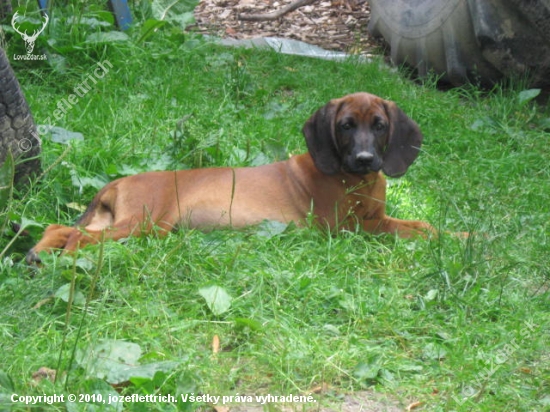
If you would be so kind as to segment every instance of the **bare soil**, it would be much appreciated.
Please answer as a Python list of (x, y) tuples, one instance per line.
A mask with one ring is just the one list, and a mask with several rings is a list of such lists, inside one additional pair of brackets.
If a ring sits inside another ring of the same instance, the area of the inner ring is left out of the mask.
[(301, 7), (274, 20), (248, 21), (241, 19), (240, 15), (263, 14), (277, 11), (290, 4), (294, 0), (201, 0), (195, 11), (196, 24), (193, 29), (202, 33), (224, 38), (247, 39), (259, 37), (279, 37), (293, 39), (316, 45), (328, 50), (334, 50), (363, 55), (379, 54), (380, 42), (370, 36), (367, 30), (370, 14), (369, 4), (364, 0), (342, 0), (326, 1), (318, 0), (309, 5)]

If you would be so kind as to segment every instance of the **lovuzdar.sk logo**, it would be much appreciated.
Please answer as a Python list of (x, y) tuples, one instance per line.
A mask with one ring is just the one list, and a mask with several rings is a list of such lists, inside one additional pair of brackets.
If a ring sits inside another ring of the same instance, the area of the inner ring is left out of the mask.
[(12, 16), (11, 24), (14, 30), (21, 35), (22, 38), (25, 43), (25, 46), (27, 53), (26, 55), (18, 55), (14, 54), (14, 60), (44, 60), (47, 58), (45, 54), (36, 55), (32, 53), (35, 46), (35, 42), (38, 37), (44, 30), (49, 22), (49, 18), (47, 14), (44, 14), (44, 17), (41, 21), (41, 27), (33, 29), (32, 34), (28, 34), (29, 28), (22, 30), (23, 24), (28, 27), (28, 20), (21, 24), (21, 15), (17, 12)]

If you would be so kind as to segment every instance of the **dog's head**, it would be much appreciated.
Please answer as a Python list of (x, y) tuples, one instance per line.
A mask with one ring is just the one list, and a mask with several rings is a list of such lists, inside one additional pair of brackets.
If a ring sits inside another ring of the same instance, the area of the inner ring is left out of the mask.
[(303, 130), (309, 151), (318, 169), (328, 175), (344, 172), (361, 175), (382, 170), (387, 176), (396, 177), (403, 175), (418, 155), (423, 137), (416, 123), (409, 118), (393, 103), (367, 93), (355, 93), (331, 101), (312, 115), (305, 124)]

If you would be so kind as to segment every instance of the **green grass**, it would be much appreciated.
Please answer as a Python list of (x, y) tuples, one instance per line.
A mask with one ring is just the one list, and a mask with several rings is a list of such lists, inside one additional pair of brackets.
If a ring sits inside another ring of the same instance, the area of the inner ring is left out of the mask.
[[(108, 60), (114, 67), (55, 125), (84, 135), (84, 140), (62, 145), (44, 135), (42, 157), (46, 174), (9, 206), (12, 218), (70, 225), (79, 214), (74, 205), (87, 205), (101, 184), (123, 175), (146, 170), (217, 166), (248, 166), (278, 160), (306, 150), (300, 129), (307, 118), (329, 99), (357, 91), (368, 91), (394, 101), (419, 124), (425, 136), (422, 153), (404, 178), (389, 183), (388, 210), (393, 217), (425, 219), (444, 231), (474, 232), (467, 241), (448, 235), (427, 241), (345, 232), (331, 236), (319, 228), (252, 228), (240, 231), (182, 231), (161, 239), (149, 237), (85, 248), (77, 257), (49, 257), (42, 269), (30, 270), (21, 262), (27, 247), (17, 244), (0, 260), (0, 298), (4, 308), (0, 316), (0, 397), (18, 395), (115, 393), (104, 377), (83, 361), (85, 352), (106, 340), (129, 341), (141, 347), (140, 363), (150, 367), (118, 389), (123, 394), (291, 395), (308, 394), (323, 383), (330, 386), (328, 392), (315, 395), (318, 403), (294, 406), (314, 410), (324, 403), (338, 405), (343, 394), (369, 388), (389, 395), (403, 405), (418, 401), (429, 411), (543, 411), (550, 406), (548, 213), (550, 202), (548, 108), (530, 101), (520, 105), (521, 84), (487, 93), (468, 88), (440, 92), (431, 85), (417, 85), (377, 61), (366, 65), (353, 60), (341, 63), (279, 55), (272, 52), (221, 48), (187, 35), (185, 43), (166, 29), (139, 43), (138, 29), (128, 42), (110, 45), (93, 44), (64, 54), (64, 72), (42, 63), (16, 65), (17, 73), (38, 124), (42, 124), (100, 62)], [(212, 309), (199, 290), (216, 284), (233, 298), (225, 310)], [(207, 410), (203, 404), (125, 403), (126, 410)], [(32, 374), (44, 366), (58, 371), (58, 381), (33, 383)], [(210, 346), (217, 335), (222, 349), (215, 355)], [(64, 402), (43, 408), (65, 410)], [(74, 293), (61, 293), (67, 286), (74, 282)], [(26, 410), (21, 403), (11, 410)]]

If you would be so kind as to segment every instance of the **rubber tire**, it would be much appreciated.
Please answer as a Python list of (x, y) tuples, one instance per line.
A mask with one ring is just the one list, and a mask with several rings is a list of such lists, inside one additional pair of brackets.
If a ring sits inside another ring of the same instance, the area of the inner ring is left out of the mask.
[(383, 38), (390, 46), (391, 59), (395, 64), (411, 66), (421, 78), (433, 71), (443, 81), (456, 86), (469, 82), (490, 86), (505, 77), (530, 74), (534, 86), (550, 85), (550, 0), (370, 0), (371, 14), (368, 28), (372, 35)]
[(30, 177), (38, 172), (41, 166), (39, 156), (41, 149), (41, 144), (31, 112), (4, 50), (0, 48), (0, 164), (3, 164), (9, 150), (16, 161), (14, 183), (26, 183)]

